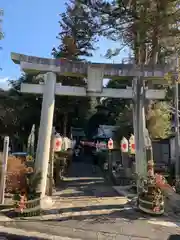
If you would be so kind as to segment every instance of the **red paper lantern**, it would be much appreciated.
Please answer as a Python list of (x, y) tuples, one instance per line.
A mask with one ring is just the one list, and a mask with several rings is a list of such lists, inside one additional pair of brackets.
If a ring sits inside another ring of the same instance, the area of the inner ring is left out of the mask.
[(135, 140), (134, 135), (131, 135), (131, 136), (129, 140), (129, 146), (130, 154), (135, 154)]
[(108, 142), (108, 148), (109, 150), (113, 149), (113, 140), (110, 138)]
[(62, 148), (62, 137), (61, 139), (60, 135), (56, 135), (54, 141), (54, 151), (56, 152), (60, 152)]
[(121, 151), (124, 152), (128, 152), (128, 141), (124, 136), (123, 139), (121, 141)]

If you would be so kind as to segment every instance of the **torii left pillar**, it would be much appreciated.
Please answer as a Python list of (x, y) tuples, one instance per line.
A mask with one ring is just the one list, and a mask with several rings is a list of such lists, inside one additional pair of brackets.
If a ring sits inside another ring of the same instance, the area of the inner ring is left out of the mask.
[(56, 78), (56, 74), (52, 72), (49, 72), (45, 74), (44, 79), (45, 84), (44, 88), (42, 106), (40, 122), (40, 126), (38, 140), (37, 148), (36, 159), (35, 165), (36, 171), (40, 171), (42, 179), (41, 180), (40, 187), (41, 197), (44, 197), (46, 192), (47, 179), (48, 169), (49, 160), (50, 146), (51, 135), (52, 133), (53, 120), (55, 101), (55, 94)]

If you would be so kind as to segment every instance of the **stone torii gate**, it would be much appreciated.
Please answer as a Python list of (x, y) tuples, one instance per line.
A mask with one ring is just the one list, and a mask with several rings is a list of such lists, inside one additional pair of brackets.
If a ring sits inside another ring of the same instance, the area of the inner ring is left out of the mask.
[[(144, 176), (146, 173), (146, 163), (144, 135), (145, 127), (145, 120), (143, 116), (144, 100), (145, 98), (150, 99), (165, 99), (165, 90), (146, 89), (143, 83), (144, 78), (145, 80), (152, 79), (161, 80), (168, 71), (168, 67), (156, 66), (156, 68), (152, 70), (151, 66), (144, 66), (143, 73), (137, 66), (130, 64), (106, 64), (70, 61), (66, 59), (52, 59), (29, 56), (16, 53), (12, 53), (11, 57), (15, 64), (20, 64), (21, 69), (25, 72), (36, 74), (44, 74), (44, 84), (21, 84), (21, 92), (26, 93), (39, 94), (43, 94), (43, 98), (42, 105), (40, 125), (36, 158), (36, 169), (42, 171), (42, 180), (40, 186), (42, 197), (45, 195), (48, 167), (50, 142), (53, 120), (55, 99), (55, 95), (80, 96), (84, 97), (88, 96), (133, 99), (134, 105), (134, 131), (136, 147), (136, 171), (139, 176)], [(103, 78), (123, 77), (126, 76), (132, 76), (133, 80), (132, 88), (124, 89), (117, 89), (103, 88)], [(87, 78), (87, 87), (62, 86), (60, 83), (56, 83), (56, 75), (65, 76), (79, 76)]]

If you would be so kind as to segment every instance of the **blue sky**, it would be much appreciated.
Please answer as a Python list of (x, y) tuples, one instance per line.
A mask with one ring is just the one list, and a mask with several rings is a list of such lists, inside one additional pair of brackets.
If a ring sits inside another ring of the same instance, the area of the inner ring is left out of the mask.
[[(59, 31), (60, 31), (58, 22), (60, 19), (59, 14), (65, 10), (65, 0), (55, 0), (51, 1), (37, 0), (1, 0), (0, 4), (0, 8), (4, 9), (4, 14), (2, 26), (3, 31), (5, 35), (4, 40), (0, 41), (0, 45), (3, 49), (0, 53), (0, 67), (3, 69), (0, 72), (0, 87), (3, 87), (7, 85), (7, 79), (17, 79), (21, 74), (19, 66), (14, 64), (11, 60), (10, 55), (11, 52), (16, 52), (31, 55), (43, 57), (51, 57), (51, 50), (53, 47), (58, 45), (58, 41), (56, 37)], [(104, 58), (102, 56), (108, 48), (119, 47), (118, 43), (116, 44), (102, 38), (97, 45), (101, 48), (95, 52), (93, 58), (89, 59), (92, 61), (101, 62), (112, 62), (113, 60), (116, 62), (120, 62), (123, 56), (128, 55), (128, 52), (122, 52), (120, 56), (117, 57), (112, 60), (107, 60)]]

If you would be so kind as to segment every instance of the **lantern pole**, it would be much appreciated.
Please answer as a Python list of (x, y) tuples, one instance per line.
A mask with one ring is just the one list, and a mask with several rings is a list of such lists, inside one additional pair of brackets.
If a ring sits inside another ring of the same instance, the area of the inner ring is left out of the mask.
[(133, 134), (132, 133), (129, 139), (129, 151), (130, 157), (129, 162), (130, 160), (129, 167), (130, 169), (129, 170), (131, 174), (133, 180), (134, 180), (133, 177), (133, 176), (135, 172), (134, 166), (134, 162), (133, 158), (135, 157), (135, 138)]
[(129, 166), (128, 161), (129, 163), (129, 159), (128, 148), (129, 150), (128, 145), (128, 141), (124, 136), (121, 141), (121, 149), (122, 163), (123, 167), (125, 170), (125, 177), (129, 177), (130, 173), (129, 175)]
[(112, 179), (112, 150), (114, 146), (113, 145), (113, 140), (110, 138), (108, 142), (108, 167), (109, 177), (111, 181)]
[(109, 159), (109, 165), (108, 163), (109, 167), (109, 177), (111, 181), (112, 177), (112, 151), (113, 150), (109, 149), (109, 156), (108, 161)]

